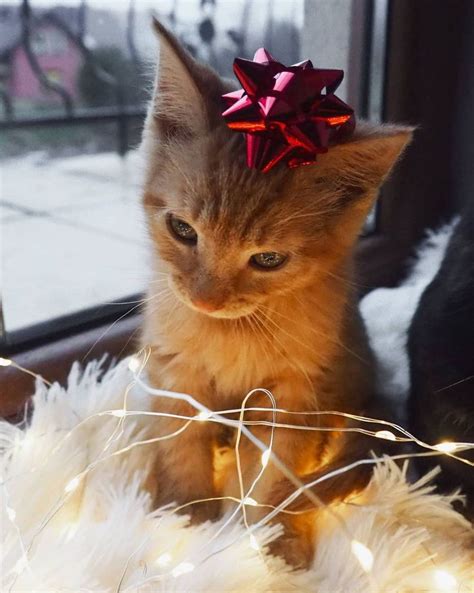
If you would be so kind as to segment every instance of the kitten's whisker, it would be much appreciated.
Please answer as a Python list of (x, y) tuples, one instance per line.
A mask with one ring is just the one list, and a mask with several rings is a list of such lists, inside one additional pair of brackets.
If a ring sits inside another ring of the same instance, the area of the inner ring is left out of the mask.
[(474, 374), (464, 378), (439, 389), (435, 391), (434, 392), (434, 393), (438, 393), (449, 389), (460, 384), (470, 380), (474, 378)]
[(282, 222), (289, 221), (292, 217), (297, 216), (308, 213), (309, 210), (311, 214), (315, 211), (316, 208), (315, 203), (313, 198), (313, 201), (309, 201), (306, 205), (301, 208), (300, 210), (294, 211), (295, 210), (293, 207), (293, 211), (285, 220), (284, 218)]
[[(369, 366), (372, 364), (370, 362), (347, 346), (339, 337), (339, 336), (335, 339), (328, 335), (323, 332), (319, 332), (319, 334), (330, 340), (333, 343), (341, 347), (347, 352), (352, 355), (360, 361)], [(300, 304), (304, 309), (304, 305), (297, 295), (294, 295), (296, 299)], [(316, 329), (310, 326), (310, 330), (316, 333)]]
[(169, 280), (168, 274), (161, 274), (165, 277), (161, 278), (157, 278), (149, 281), (149, 284), (154, 284), (162, 282), (165, 282)]
[(149, 301), (152, 297), (142, 297), (144, 298), (138, 300), (132, 301), (125, 301), (111, 302), (101, 303), (104, 305), (118, 305), (139, 304), (144, 304)]
[(253, 317), (254, 313), (251, 313), (250, 315), (245, 318), (245, 323), (247, 323), (248, 327), (252, 332), (252, 333), (255, 337), (256, 341), (259, 346), (262, 346), (261, 340), (259, 334), (258, 336), (257, 330), (253, 322)]
[(319, 266), (318, 265), (318, 270), (322, 271), (325, 274), (338, 280), (342, 283), (354, 288), (373, 288), (372, 286), (359, 283), (349, 280), (348, 279), (333, 272), (331, 272), (326, 269)]
[[(113, 323), (109, 325), (95, 341), (92, 345), (84, 355), (81, 360), (83, 362), (91, 353), (97, 345), (113, 328), (120, 321), (124, 318), (129, 315), (136, 310), (143, 304), (143, 300), (137, 303), (130, 309), (118, 317)], [(148, 302), (154, 300), (167, 291), (167, 288), (165, 290), (153, 295), (145, 300)]]
[(148, 303), (155, 302), (161, 303), (165, 302), (166, 297), (171, 293), (171, 291), (168, 286), (162, 290), (150, 296), (147, 300)]
[(123, 354), (127, 349), (127, 348), (130, 343), (134, 339), (137, 334), (142, 328), (141, 324), (138, 325), (138, 326), (132, 333), (128, 338), (118, 354), (117, 358), (120, 359)]
[[(140, 324), (132, 333), (129, 337), (120, 351), (117, 358), (120, 358), (126, 349), (130, 342), (134, 339), (138, 332), (143, 328)], [(168, 299), (168, 297), (174, 296), (170, 293), (169, 295), (165, 294), (164, 298), (161, 299), (152, 310), (147, 312), (150, 316), (157, 312), (160, 308)], [(155, 297), (156, 299), (156, 294)]]
[[(280, 340), (277, 336), (275, 332), (271, 332), (267, 326), (267, 330), (272, 336), (272, 337), (278, 341), (282, 347), (285, 355), (292, 366), (301, 372), (305, 378), (312, 391), (314, 390), (314, 384), (306, 371), (296, 360), (291, 358), (288, 351)], [(258, 311), (263, 314), (265, 318), (273, 324), (278, 331), (283, 331), (283, 333), (287, 333), (288, 337), (289, 337), (295, 340), (295, 338), (284, 330), (267, 315), (263, 309), (259, 308)], [(309, 346), (300, 342), (305, 348), (309, 349)]]
[(266, 358), (268, 362), (272, 374), (272, 378), (276, 376), (276, 368), (270, 352), (265, 346), (263, 340), (259, 338), (259, 334), (269, 342), (271, 347), (272, 344), (265, 332), (265, 328), (260, 325), (261, 322), (255, 312), (249, 316), (249, 324), (254, 328), (255, 326), (255, 331), (257, 338), (257, 342), (261, 347), (264, 352)]
[[(287, 356), (287, 351), (283, 347), (283, 346), (266, 326), (263, 320), (258, 316), (258, 308), (254, 313), (254, 318), (256, 323), (259, 328), (261, 334), (266, 341), (269, 345), (270, 349), (275, 349), (276, 353), (280, 355)], [(271, 364), (273, 371), (273, 377), (276, 377), (278, 374), (276, 366), (274, 362)], [(275, 342), (280, 345), (282, 349), (278, 348)]]
[(327, 214), (330, 214), (334, 211), (330, 210), (321, 210), (317, 211), (313, 206), (311, 207), (316, 210), (314, 212), (310, 212), (292, 215), (282, 220), (278, 220), (277, 225), (278, 227), (282, 227), (286, 226), (291, 222), (295, 220), (306, 218), (314, 218), (315, 224), (315, 228), (321, 225), (321, 218)]
[(266, 307), (264, 308), (260, 308), (259, 310), (267, 320), (273, 324), (277, 330), (281, 331), (291, 339), (300, 345), (309, 350), (313, 351), (313, 345), (308, 344), (301, 341), (296, 338), (273, 320), (271, 316), (267, 313), (266, 313), (265, 309), (270, 311), (272, 310)]
[(283, 219), (278, 221), (278, 225), (283, 225), (296, 219), (310, 217), (314, 217), (317, 223), (319, 224), (321, 220), (321, 217), (327, 214), (334, 214), (334, 207), (330, 207), (325, 209), (320, 209), (319, 204), (312, 201), (299, 211), (293, 213), (287, 217)]
[(165, 284), (168, 282), (168, 278), (159, 278), (156, 280), (151, 280), (149, 283), (150, 286), (154, 284)]
[[(278, 353), (284, 354), (290, 364), (295, 370), (299, 370), (306, 380), (312, 393), (314, 390), (314, 384), (308, 374), (302, 366), (294, 359), (290, 356), (288, 351), (275, 332), (272, 332), (269, 327), (265, 325), (262, 319), (259, 321), (264, 325), (265, 329), (273, 339), (279, 343), (283, 351)], [(281, 327), (276, 324), (273, 320), (266, 315), (263, 310), (257, 309), (256, 313), (260, 312), (270, 321), (274, 324), (277, 330), (283, 331)], [(292, 336), (289, 333), (288, 335), (291, 339)]]
[(165, 272), (155, 271), (151, 274), (154, 276), (163, 276), (168, 277), (169, 275), (169, 273)]
[[(371, 364), (358, 354), (345, 345), (341, 340), (334, 338), (321, 331), (319, 331), (307, 324), (308, 329), (317, 336), (322, 337), (330, 342), (339, 346), (365, 364)], [(288, 321), (293, 323), (292, 319), (280, 313), (280, 312), (265, 306), (266, 305), (261, 305), (261, 310), (265, 309), (271, 313), (275, 314)], [(295, 298), (304, 308), (304, 305), (295, 294)]]
[(81, 361), (82, 363), (88, 357), (97, 345), (111, 330), (119, 321), (130, 314), (137, 309), (142, 303), (140, 302), (124, 313), (102, 332), (102, 333), (95, 341), (82, 358)]
[(125, 301), (107, 302), (101, 303), (100, 307), (101, 306), (117, 306), (124, 305), (139, 304), (143, 304), (147, 301), (144, 299), (139, 299), (141, 300), (129, 301)]
[(189, 189), (193, 189), (193, 184), (190, 178), (179, 165), (177, 159), (172, 159), (171, 162), (172, 165), (183, 178), (185, 180), (186, 184)]
[(233, 325), (235, 332), (236, 332), (238, 341), (243, 343), (244, 341), (244, 332), (242, 318), (240, 317), (236, 319), (236, 323)]
[(180, 302), (172, 292), (171, 291), (169, 296), (174, 297), (174, 301), (173, 305), (170, 309), (166, 319), (166, 325), (170, 325), (171, 319), (180, 304)]

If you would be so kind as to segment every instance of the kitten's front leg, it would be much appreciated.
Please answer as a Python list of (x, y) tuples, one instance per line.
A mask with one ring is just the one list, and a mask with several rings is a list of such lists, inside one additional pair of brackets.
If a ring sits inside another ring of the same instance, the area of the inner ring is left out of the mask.
[[(154, 497), (156, 507), (175, 502), (179, 505), (186, 505), (182, 512), (191, 516), (193, 522), (200, 522), (217, 517), (220, 509), (217, 501), (189, 503), (200, 500), (216, 497), (213, 466), (213, 446), (215, 439), (215, 428), (212, 423), (189, 420), (197, 415), (197, 410), (189, 404), (182, 401), (157, 397), (154, 403), (153, 411), (185, 417), (180, 419), (167, 416), (156, 419), (156, 436), (162, 439), (157, 443), (156, 460), (148, 480), (149, 489)], [(201, 377), (193, 377), (192, 369), (188, 369), (174, 372), (172, 381), (156, 373), (152, 380), (155, 386), (191, 395), (199, 401), (206, 403), (206, 387)]]
[[(285, 466), (296, 476), (306, 473), (316, 463), (318, 451), (322, 453), (325, 436), (315, 431), (293, 428), (275, 427), (273, 434), (272, 451)], [(284, 525), (285, 533), (272, 547), (272, 552), (282, 556), (294, 566), (307, 566), (313, 554), (313, 522), (308, 515), (299, 516), (280, 513), (274, 521)], [(265, 467), (252, 492), (248, 495), (248, 490), (262, 468), (262, 452), (243, 435), (239, 452), (245, 494), (250, 496), (261, 505), (271, 505), (273, 501), (272, 495), (275, 485), (284, 477), (281, 471), (271, 460)], [(303, 414), (315, 409), (314, 397), (308, 382), (295, 377), (280, 382), (271, 389), (277, 403), (277, 407), (302, 414), (276, 413), (276, 423), (311, 427), (317, 420), (317, 416)], [(238, 486), (237, 468), (233, 467), (227, 481), (226, 495), (241, 498), (241, 493)], [(259, 425), (248, 426), (253, 434), (268, 446), (271, 438), (271, 427)], [(246, 506), (246, 514), (251, 523), (261, 519), (272, 509), (267, 506), (255, 507)], [(272, 412), (247, 412), (244, 420), (263, 421), (272, 421)], [(257, 397), (248, 402), (249, 407), (270, 407), (268, 399)]]

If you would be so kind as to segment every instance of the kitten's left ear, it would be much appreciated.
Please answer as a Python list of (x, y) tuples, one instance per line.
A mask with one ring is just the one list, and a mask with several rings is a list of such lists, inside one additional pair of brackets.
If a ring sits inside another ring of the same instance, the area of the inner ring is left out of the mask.
[(400, 125), (374, 125), (363, 122), (358, 122), (355, 133), (346, 141), (331, 147), (328, 153), (320, 157), (322, 168), (327, 168), (332, 178), (337, 180), (338, 184), (357, 194), (373, 194), (384, 181), (412, 138), (414, 128)]
[(209, 68), (198, 63), (179, 42), (158, 20), (154, 19), (153, 25), (160, 42), (160, 52), (153, 99), (151, 113), (160, 133), (168, 138), (174, 136), (188, 136), (202, 133), (215, 124), (221, 111), (220, 107), (221, 95), (227, 91), (219, 77)]
[(329, 148), (328, 152), (318, 157), (318, 164), (313, 168), (329, 186), (335, 211), (340, 213), (333, 231), (340, 245), (351, 248), (377, 195), (377, 191), (387, 177), (406, 146), (412, 138), (413, 128), (395, 125), (382, 125), (376, 126), (359, 121), (355, 133), (347, 140)]

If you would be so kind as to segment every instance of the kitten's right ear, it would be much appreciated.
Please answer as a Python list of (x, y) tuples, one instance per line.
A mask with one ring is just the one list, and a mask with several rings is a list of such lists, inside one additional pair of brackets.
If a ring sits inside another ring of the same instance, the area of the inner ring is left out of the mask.
[(220, 108), (220, 95), (226, 92), (218, 76), (208, 68), (196, 62), (190, 54), (182, 46), (173, 34), (168, 31), (158, 20), (153, 19), (153, 27), (159, 38), (160, 45), (159, 62), (156, 75), (152, 107), (152, 115), (158, 126), (160, 134), (167, 138), (175, 136), (188, 136), (202, 133), (212, 125)]

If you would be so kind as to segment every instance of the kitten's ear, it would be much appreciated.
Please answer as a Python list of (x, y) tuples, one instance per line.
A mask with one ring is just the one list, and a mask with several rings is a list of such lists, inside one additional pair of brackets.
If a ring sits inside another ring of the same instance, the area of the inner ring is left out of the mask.
[(338, 185), (346, 188), (347, 192), (361, 195), (372, 194), (383, 183), (412, 137), (414, 128), (400, 125), (373, 125), (363, 122), (359, 122), (355, 132), (347, 141), (331, 147), (327, 155), (323, 155), (321, 160), (323, 167), (328, 169), (331, 177), (336, 180)]
[(160, 51), (153, 98), (152, 113), (160, 133), (169, 138), (176, 135), (188, 135), (200, 134), (211, 127), (220, 113), (220, 96), (226, 92), (218, 76), (210, 69), (196, 62), (188, 51), (184, 49), (175, 36), (168, 31), (158, 20), (153, 19), (153, 27), (159, 39)]
[(330, 192), (329, 200), (333, 202), (334, 210), (339, 215), (334, 218), (333, 237), (338, 244), (346, 249), (351, 249), (359, 234), (377, 194), (378, 189), (389, 174), (397, 160), (412, 137), (413, 128), (395, 125), (383, 125), (375, 126), (359, 121), (355, 133), (346, 141), (330, 147), (328, 153), (321, 155), (314, 170), (325, 182)]

